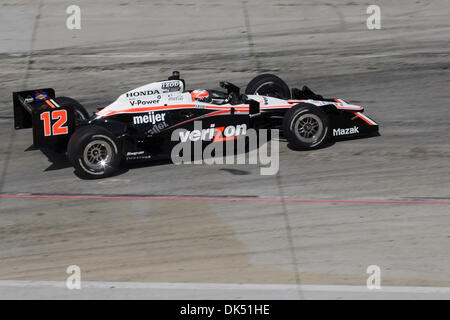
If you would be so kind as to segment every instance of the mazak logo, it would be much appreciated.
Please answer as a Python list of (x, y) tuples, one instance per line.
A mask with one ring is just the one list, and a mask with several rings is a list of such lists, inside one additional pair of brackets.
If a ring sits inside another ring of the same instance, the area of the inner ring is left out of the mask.
[(138, 91), (130, 92), (126, 93), (126, 97), (129, 98), (144, 96), (159, 94), (161, 93), (157, 90), (147, 90), (145, 91)]
[(359, 132), (359, 127), (355, 126), (351, 128), (346, 128), (340, 129), (342, 128), (333, 129), (333, 136), (337, 136), (353, 134), (358, 134)]
[(154, 112), (152, 111), (148, 113), (148, 114), (136, 116), (133, 117), (133, 124), (137, 125), (142, 124), (146, 124), (150, 123), (154, 125), (155, 123), (166, 120), (165, 119), (165, 113), (162, 113), (154, 114)]
[(194, 141), (200, 141), (198, 140), (216, 142), (229, 140), (234, 139), (238, 136), (245, 135), (247, 131), (247, 125), (245, 124), (235, 125), (237, 126), (232, 125), (224, 127), (215, 127), (215, 124), (211, 124), (210, 128), (198, 130), (189, 131), (187, 130), (179, 132), (179, 137), (181, 142)]

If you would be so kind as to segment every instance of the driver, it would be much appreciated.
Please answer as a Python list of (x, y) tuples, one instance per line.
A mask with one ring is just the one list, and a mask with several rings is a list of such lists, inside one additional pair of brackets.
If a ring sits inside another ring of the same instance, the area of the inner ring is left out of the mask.
[(213, 100), (212, 99), (208, 91), (207, 90), (199, 89), (198, 89), (191, 92), (192, 99), (194, 102), (197, 101), (208, 103), (209, 103)]
[(228, 104), (231, 98), (231, 95), (215, 90), (210, 90), (198, 89), (191, 92), (190, 93), (192, 97), (193, 102), (197, 101), (206, 103), (210, 103), (218, 105)]

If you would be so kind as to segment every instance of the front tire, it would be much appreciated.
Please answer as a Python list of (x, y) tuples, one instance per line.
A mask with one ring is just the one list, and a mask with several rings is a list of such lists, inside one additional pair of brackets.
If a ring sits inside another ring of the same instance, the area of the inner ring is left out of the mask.
[(252, 79), (248, 84), (245, 91), (245, 94), (258, 94), (264, 96), (269, 96), (282, 99), (290, 99), (291, 95), (290, 90), (288, 86), (282, 79), (275, 75), (271, 74), (262, 74)]
[(318, 107), (308, 104), (300, 104), (291, 108), (285, 115), (283, 119), (282, 128), (284, 132), (284, 135), (290, 144), (291, 147), (298, 150), (305, 150), (319, 148), (326, 142), (329, 134), (329, 122), (327, 114)]
[(104, 128), (97, 126), (80, 126), (71, 137), (68, 144), (67, 153), (68, 158), (74, 167), (76, 172), (82, 177), (90, 179), (102, 178), (110, 176), (117, 172), (119, 168), (121, 160), (121, 152), (120, 145), (115, 136), (109, 131)]

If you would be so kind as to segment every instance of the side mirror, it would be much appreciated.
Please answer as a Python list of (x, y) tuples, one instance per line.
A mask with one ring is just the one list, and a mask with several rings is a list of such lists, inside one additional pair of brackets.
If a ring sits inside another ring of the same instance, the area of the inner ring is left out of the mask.
[(237, 96), (241, 95), (240, 94), (240, 88), (233, 84), (229, 82), (225, 81), (219, 83), (220, 87), (226, 89), (228, 94), (232, 93), (236, 93)]
[(180, 72), (178, 71), (173, 71), (172, 76), (170, 76), (169, 75), (168, 80), (178, 80), (182, 81), (184, 90), (186, 90), (186, 87), (185, 80), (180, 78)]
[(168, 80), (180, 80), (180, 72), (178, 71), (173, 71), (172, 76), (170, 76), (169, 75)]

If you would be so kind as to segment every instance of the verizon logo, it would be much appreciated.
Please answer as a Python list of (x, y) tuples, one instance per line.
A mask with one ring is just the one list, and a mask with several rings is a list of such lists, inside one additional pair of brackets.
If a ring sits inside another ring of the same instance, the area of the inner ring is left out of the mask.
[(199, 130), (187, 131), (189, 130), (181, 131), (179, 133), (179, 137), (181, 142), (194, 141), (202, 140), (203, 141), (210, 141), (214, 142), (223, 141), (231, 139), (234, 139), (238, 136), (245, 135), (247, 130), (247, 124), (235, 125), (237, 126), (232, 125), (225, 127), (215, 127), (215, 124), (212, 124), (210, 128)]

